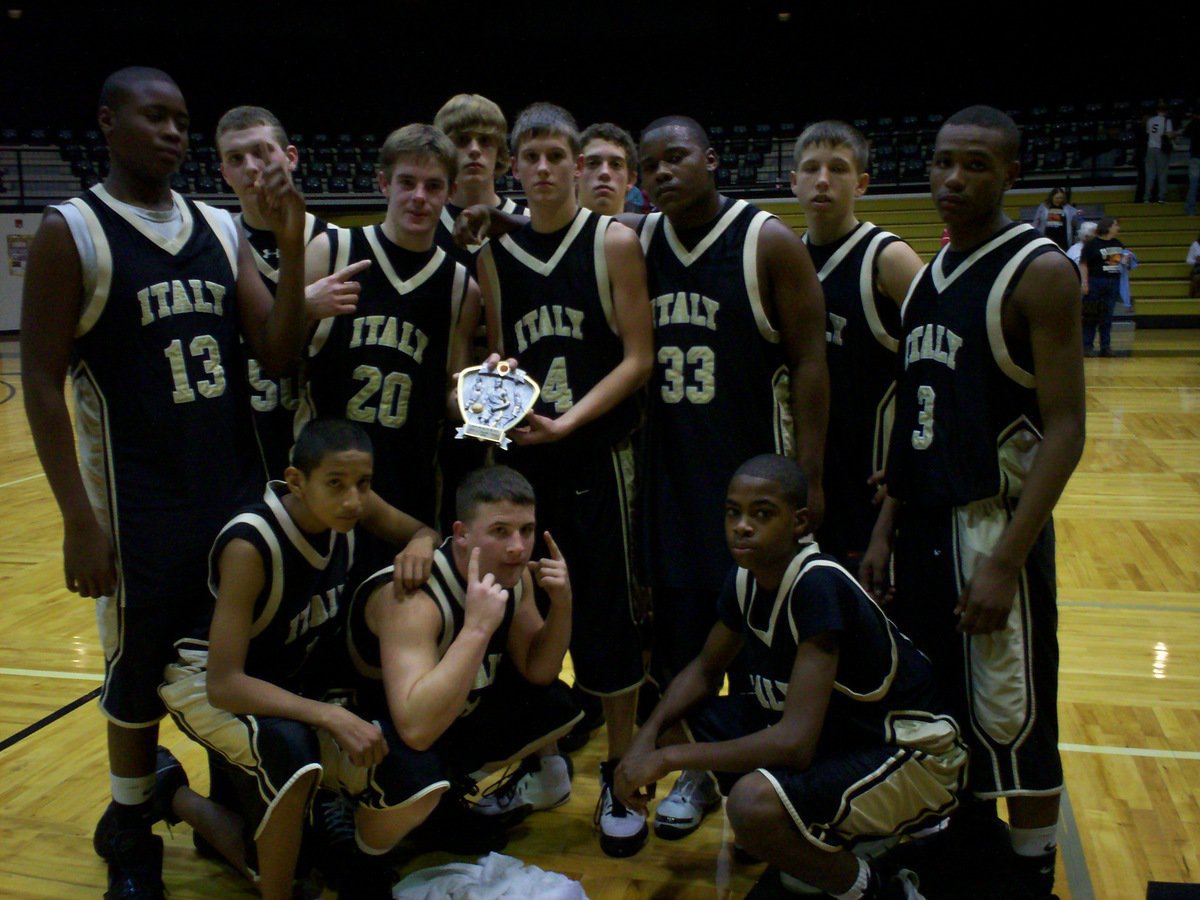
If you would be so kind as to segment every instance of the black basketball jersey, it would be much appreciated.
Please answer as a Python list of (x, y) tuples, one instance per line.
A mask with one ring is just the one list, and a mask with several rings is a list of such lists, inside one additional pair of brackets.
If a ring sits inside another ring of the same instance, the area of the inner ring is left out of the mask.
[[(273, 378), (262, 371), (258, 360), (247, 354), (248, 377), (254, 426), (269, 477), (280, 477), (290, 462), (289, 456), (294, 440), (293, 428), (300, 399), (300, 387), (296, 373)], [(247, 224), (241, 214), (234, 217), (245, 235), (257, 268), (265, 285), (274, 297), (279, 281), (279, 254), (277, 241), (273, 232), (254, 228)], [(327, 223), (310, 213), (305, 213), (304, 246), (329, 227)]]
[(1003, 302), (1031, 261), (1045, 253), (1062, 251), (1027, 225), (1012, 222), (950, 269), (946, 266), (949, 244), (921, 271), (902, 308), (901, 372), (897, 382), (895, 421), (888, 454), (887, 479), (889, 494), (901, 500), (926, 506), (961, 505), (974, 500), (1001, 495), (1017, 498), (1042, 435), (1031, 360), (1015, 359), (1003, 336), (1001, 316)]
[(777, 591), (763, 590), (748, 570), (736, 568), (728, 577), (719, 602), (720, 621), (745, 639), (744, 662), (757, 703), (768, 713), (781, 718), (799, 645), (821, 634), (834, 633), (840, 642), (837, 670), (817, 749), (820, 754), (885, 744), (920, 743), (911, 732), (904, 741), (894, 733), (893, 716), (901, 712), (911, 729), (914, 720), (949, 721), (943, 701), (935, 692), (932, 666), (845, 569), (811, 542), (790, 562)]
[(420, 255), (393, 245), (379, 226), (330, 231), (332, 268), (336, 270), (361, 259), (370, 259), (373, 265), (355, 277), (363, 287), (354, 313), (322, 320), (311, 341), (308, 377), (297, 425), (315, 416), (342, 416), (363, 426), (373, 440), (375, 459), (373, 489), (387, 502), (425, 522), (435, 521), (435, 458), (439, 433), (446, 414), (449, 347), (469, 281), (465, 268), (436, 247)]
[[(617, 332), (604, 241), (612, 218), (580, 208), (569, 225), (551, 234), (539, 234), (530, 224), (491, 243), (490, 282), (501, 325), (499, 348), (502, 357), (515, 357), (523, 370), (541, 385), (541, 392), (533, 411), (549, 418), (558, 418), (621, 363), (625, 349)], [(636, 402), (630, 397), (573, 433), (566, 441), (540, 448), (561, 458), (576, 443), (608, 446), (628, 436), (638, 417)]]
[(656, 346), (656, 364), (649, 388), (645, 444), (642, 525), (646, 560), (654, 586), (719, 591), (729, 566), (722, 521), (726, 488), (735, 469), (749, 458), (760, 453), (790, 453), (792, 433), (788, 369), (780, 335), (767, 318), (758, 283), (757, 250), (760, 229), (771, 216), (741, 200), (724, 202), (720, 215), (689, 251), (683, 244), (668, 219), (659, 212), (646, 217), (639, 231), (646, 260)]
[[(395, 570), (389, 566), (373, 574), (356, 589), (351, 605), (346, 632), (346, 647), (352, 667), (360, 685), (360, 697), (369, 708), (386, 709), (386, 701), (382, 694), (382, 671), (379, 640), (371, 631), (365, 620), (365, 611), (371, 594), (381, 586), (391, 582)], [(464, 627), (467, 584), (455, 565), (451, 544), (452, 538), (447, 538), (435, 552), (431, 578), (421, 589), (437, 606), (442, 622), (437, 651), (440, 661)], [(513, 615), (523, 596), (523, 580), (510, 590), (505, 615), (489, 641), (484, 657), (460, 715), (464, 718), (474, 711), (484, 693), (495, 681), (501, 660), (506, 651), (508, 635)]]
[(829, 498), (820, 535), (823, 547), (836, 554), (861, 553), (868, 543), (879, 508), (872, 503), (874, 488), (868, 485), (869, 477), (884, 466), (892, 416), (899, 328), (898, 303), (877, 293), (877, 263), (884, 248), (901, 238), (864, 221), (842, 239), (817, 247), (805, 236), (824, 293), (826, 312), (826, 355), (830, 386), (830, 409), (824, 466), (825, 497)]
[(77, 441), (85, 484), (98, 518), (113, 539), (121, 575), (117, 595), (123, 605), (144, 607), (171, 601), (182, 584), (203, 584), (208, 548), (230, 513), (256, 496), (265, 481), (246, 402), (246, 366), (241, 347), (236, 285), (237, 251), (232, 224), (225, 213), (172, 194), (184, 227), (173, 239), (166, 239), (98, 186), (67, 203), (83, 218), (95, 250), (95, 288), (84, 300), (75, 341), (71, 371), (75, 397)]
[(305, 664), (319, 641), (335, 633), (342, 619), (342, 598), (354, 552), (354, 532), (343, 534), (332, 530), (311, 536), (304, 533), (287, 512), (282, 501), (289, 488), (282, 482), (270, 482), (262, 500), (242, 510), (221, 530), (212, 546), (209, 563), (209, 586), (215, 598), (219, 588), (219, 561), (224, 548), (235, 538), (251, 543), (261, 556), (265, 582), (254, 604), (252, 625), (244, 665), (245, 674), (296, 691)]
[[(435, 237), (435, 244), (440, 247), (456, 261), (464, 265), (472, 277), (477, 277), (476, 265), (479, 252), (484, 244), (473, 244), (466, 248), (458, 246), (453, 239), (454, 224), (463, 207), (447, 202), (442, 209)], [(496, 208), (502, 212), (517, 215), (528, 215), (527, 209), (510, 198), (502, 198)]]

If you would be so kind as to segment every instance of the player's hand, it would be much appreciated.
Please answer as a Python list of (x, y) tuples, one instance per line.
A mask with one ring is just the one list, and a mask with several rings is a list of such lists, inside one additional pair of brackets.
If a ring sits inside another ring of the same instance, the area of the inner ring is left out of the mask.
[(372, 260), (361, 260), (339, 271), (311, 283), (305, 288), (305, 298), (309, 319), (314, 322), (331, 317), (354, 312), (361, 292), (361, 283), (355, 280), (355, 276), (369, 268)]
[(868, 479), (867, 484), (875, 488), (875, 492), (872, 498), (872, 504), (876, 506), (881, 505), (888, 495), (886, 481), (886, 470), (880, 469), (873, 473)]
[(415, 591), (427, 582), (431, 574), (435, 547), (434, 541), (421, 535), (414, 536), (401, 552), (396, 555), (394, 562), (394, 576), (393, 580), (396, 596), (404, 596)]
[(558, 420), (530, 412), (522, 420), (520, 425), (509, 432), (514, 441), (520, 445), (528, 446), (555, 442), (566, 436), (565, 432)]
[(330, 704), (329, 716), (325, 726), (338, 744), (349, 756), (354, 765), (367, 767), (378, 764), (387, 754), (388, 748), (379, 724), (366, 721), (343, 707), (335, 704)]
[(480, 548), (476, 547), (472, 551), (468, 564), (467, 581), (467, 591), (465, 603), (464, 628), (469, 627), (476, 628), (489, 635), (494, 633), (502, 621), (506, 611), (509, 593), (497, 583), (492, 573), (485, 573), (481, 579), (479, 572)]
[(270, 229), (275, 235), (280, 245), (290, 244), (302, 247), (305, 222), (305, 204), (303, 198), (294, 186), (285, 160), (277, 160), (267, 165), (251, 188), (257, 195), (260, 210)]
[(548, 530), (543, 534), (550, 557), (529, 563), (529, 569), (534, 575), (539, 586), (545, 591), (553, 605), (569, 604), (572, 598), (572, 592), (567, 565), (561, 551)]
[(67, 589), (83, 597), (96, 598), (112, 595), (116, 590), (118, 577), (113, 546), (107, 535), (100, 527), (94, 516), (88, 516), (81, 523), (65, 525), (63, 547), (65, 582)]
[(1002, 564), (991, 557), (987, 557), (970, 580), (960, 595), (959, 601), (954, 611), (959, 618), (958, 631), (968, 634), (986, 634), (1005, 628), (1017, 592), (1020, 569)]
[[(481, 365), (482, 371), (495, 371), (501, 361), (500, 355), (494, 352), (489, 354)], [(510, 370), (516, 370), (518, 367), (518, 362), (516, 358), (510, 357), (502, 361), (507, 365)]]
[(661, 751), (655, 750), (648, 753), (635, 755), (631, 752), (626, 752), (618, 766), (614, 775), (613, 790), (618, 799), (629, 808), (643, 815), (647, 813), (647, 802), (655, 797), (657, 781), (668, 773), (664, 769), (663, 755)]
[(492, 224), (491, 207), (482, 204), (478, 204), (463, 209), (455, 220), (453, 232), (453, 240), (457, 246), (465, 248), (479, 245), (489, 236)]
[(894, 586), (890, 584), (889, 569), (891, 546), (887, 540), (873, 537), (867, 549), (860, 560), (857, 574), (860, 584), (878, 603), (887, 604), (894, 598)]

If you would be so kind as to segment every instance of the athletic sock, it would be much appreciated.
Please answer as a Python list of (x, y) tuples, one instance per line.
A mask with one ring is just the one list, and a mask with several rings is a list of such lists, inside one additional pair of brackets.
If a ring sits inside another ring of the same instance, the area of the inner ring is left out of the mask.
[(1057, 824), (1038, 828), (1015, 828), (1010, 826), (1009, 833), (1010, 840), (1013, 851), (1019, 856), (1026, 857), (1038, 857), (1054, 853), (1057, 848)]
[(113, 803), (113, 812), (118, 830), (147, 827), (154, 818), (152, 802), (156, 776), (124, 777), (110, 773), (110, 780)]
[(1056, 826), (1047, 826), (1040, 828), (1024, 829), (1010, 828), (1010, 841), (1014, 852), (1011, 860), (1012, 868), (1017, 878), (1034, 897), (1049, 897), (1053, 895), (1056, 861)]

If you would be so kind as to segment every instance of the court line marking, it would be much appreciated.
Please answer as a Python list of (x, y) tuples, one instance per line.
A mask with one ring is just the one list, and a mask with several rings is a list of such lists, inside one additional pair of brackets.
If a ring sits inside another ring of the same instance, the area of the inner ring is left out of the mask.
[(1073, 752), (1131, 757), (1142, 757), (1187, 760), (1200, 760), (1200, 751), (1181, 751), (1146, 748), (1134, 748), (1107, 746), (1060, 743), (1059, 750), (1063, 752)]
[(3, 483), (0, 483), (0, 489), (12, 486), (38, 478), (44, 478), (46, 473), (42, 472)]
[(1056, 604), (1060, 608), (1076, 608), (1143, 611), (1178, 613), (1200, 613), (1200, 608), (1176, 605), (1141, 604), (1131, 603), (1107, 603), (1095, 601), (1060, 601)]
[(82, 672), (69, 672), (0, 667), (0, 675), (23, 677), (89, 681), (102, 682), (104, 678), (103, 674)]
[(1068, 791), (1065, 785), (1060, 802), (1059, 846), (1067, 883), (1070, 889), (1072, 900), (1094, 900), (1095, 894)]

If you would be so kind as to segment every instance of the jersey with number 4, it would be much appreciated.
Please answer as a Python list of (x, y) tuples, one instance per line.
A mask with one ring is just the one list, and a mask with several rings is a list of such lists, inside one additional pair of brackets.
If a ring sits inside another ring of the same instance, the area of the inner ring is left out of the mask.
[(723, 525), (724, 500), (729, 479), (740, 464), (756, 454), (790, 452), (789, 375), (780, 335), (767, 318), (758, 283), (757, 252), (759, 233), (771, 216), (740, 200), (724, 202), (720, 215), (689, 250), (663, 213), (646, 216), (640, 234), (646, 257), (656, 350), (656, 364), (649, 389), (643, 499), (643, 543), (654, 586), (720, 591), (729, 565)]
[[(360, 424), (371, 437), (375, 455), (373, 489), (387, 502), (427, 523), (435, 520), (435, 461), (439, 431), (445, 418), (448, 384), (447, 368), (451, 338), (469, 282), (465, 268), (436, 246), (422, 255), (404, 251), (392, 244), (379, 226), (330, 231), (333, 271), (365, 258), (373, 264), (355, 277), (363, 285), (355, 312), (321, 321), (311, 342), (308, 379), (299, 415), (301, 422), (316, 416), (343, 417)], [(396, 266), (412, 268), (400, 273)]]
[(1004, 338), (1001, 315), (1003, 303), (1031, 262), (1045, 253), (1060, 253), (1058, 246), (1027, 225), (1013, 222), (963, 258), (952, 253), (948, 245), (920, 272), (903, 306), (895, 418), (888, 455), (887, 480), (889, 493), (898, 499), (924, 506), (956, 506), (993, 496), (1018, 497), (1042, 436), (1032, 361), (1014, 353)]
[[(613, 219), (581, 208), (570, 224), (551, 234), (537, 233), (530, 224), (491, 243), (491, 261), (483, 259), (501, 325), (500, 348), (501, 357), (515, 357), (523, 370), (542, 386), (534, 412), (555, 419), (571, 408), (622, 361), (625, 349), (617, 330), (605, 249), (605, 234)], [(571, 442), (612, 444), (627, 436), (636, 422), (636, 406), (630, 397), (572, 434)]]
[(178, 595), (180, 585), (204, 583), (208, 547), (232, 512), (255, 497), (265, 480), (251, 425), (236, 290), (237, 255), (236, 230), (228, 214), (171, 194), (183, 228), (168, 240), (99, 186), (62, 206), (65, 216), (81, 216), (94, 251), (94, 265), (85, 264), (94, 286), (85, 290), (71, 368), (81, 472), (98, 519), (112, 537), (120, 573), (118, 598), (122, 605), (143, 607), (166, 602)]

